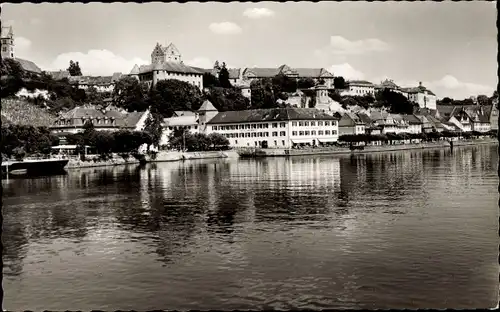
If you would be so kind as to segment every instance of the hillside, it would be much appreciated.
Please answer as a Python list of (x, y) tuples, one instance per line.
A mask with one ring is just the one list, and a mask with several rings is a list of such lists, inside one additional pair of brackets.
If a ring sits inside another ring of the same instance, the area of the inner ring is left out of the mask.
[(13, 124), (25, 125), (40, 126), (51, 126), (57, 117), (46, 110), (42, 108), (38, 107), (31, 103), (23, 99), (9, 98), (1, 98), (1, 113), (2, 125), (5, 120)]

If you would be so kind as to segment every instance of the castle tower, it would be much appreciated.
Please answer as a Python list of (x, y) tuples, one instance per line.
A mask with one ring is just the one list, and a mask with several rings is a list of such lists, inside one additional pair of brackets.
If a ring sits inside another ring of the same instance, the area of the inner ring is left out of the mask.
[(158, 43), (157, 43), (151, 54), (151, 64), (161, 64), (165, 62), (165, 55), (163, 47)]
[(171, 62), (182, 63), (181, 55), (179, 51), (172, 42), (164, 49), (164, 53), (167, 62)]
[(14, 34), (12, 28), (12, 26), (8, 27), (3, 27), (2, 25), (1, 30), (1, 57), (4, 58), (14, 58)]

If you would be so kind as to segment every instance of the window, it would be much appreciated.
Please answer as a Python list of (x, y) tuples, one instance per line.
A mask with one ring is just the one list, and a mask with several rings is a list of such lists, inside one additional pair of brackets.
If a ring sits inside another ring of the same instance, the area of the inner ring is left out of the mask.
[(332, 126), (336, 126), (337, 122), (336, 121), (332, 121)]
[(325, 121), (325, 126), (330, 126), (330, 122), (329, 121)]
[(319, 130), (318, 133), (318, 135), (323, 135), (323, 131), (321, 130)]
[(311, 134), (310, 133), (309, 131), (305, 131), (305, 135), (307, 136)]
[(294, 127), (297, 126), (297, 122), (292, 122), (292, 126)]
[(303, 126), (303, 122), (299, 122), (298, 124), (299, 126)]
[(241, 138), (244, 137), (244, 133), (239, 133), (239, 137)]
[(272, 123), (272, 128), (277, 128), (278, 126), (278, 124), (276, 123)]
[(311, 131), (311, 135), (316, 135), (316, 131), (312, 130), (314, 131)]
[(337, 131), (336, 130), (332, 130), (332, 135), (336, 135), (337, 133)]
[(256, 129), (257, 128), (256, 124), (252, 124), (252, 129)]
[(265, 123), (267, 124), (264, 124), (264, 128), (267, 128), (265, 129), (269, 128), (269, 124)]
[(276, 147), (277, 145), (277, 141), (275, 139), (274, 144)]
[(322, 121), (318, 121), (318, 126), (323, 126), (323, 122)]
[(250, 129), (250, 124), (246, 124), (245, 127), (245, 129)]
[(304, 131), (299, 131), (299, 136), (303, 136), (304, 135)]
[(269, 137), (269, 132), (265, 132), (265, 137)]
[(297, 135), (297, 131), (292, 131), (292, 136), (296, 136)]
[(280, 127), (283, 128), (285, 128), (286, 125), (283, 121), (281, 124), (280, 122)]
[(284, 146), (285, 145), (285, 141), (283, 139), (282, 141), (282, 145)]
[(309, 126), (309, 122), (307, 120), (305, 123), (304, 121), (304, 126)]
[(256, 137), (257, 135), (256, 131), (255, 133), (254, 131), (252, 134), (252, 137)]
[(312, 121), (311, 124), (311, 126), (316, 126), (316, 122), (314, 121)]
[(330, 135), (330, 130), (326, 130), (325, 133), (325, 135)]
[(280, 134), (280, 136), (286, 136), (286, 132), (285, 131), (281, 131)]
[(235, 140), (235, 144), (238, 144), (238, 140)]
[(272, 135), (273, 137), (278, 136), (278, 132), (274, 131), (276, 132), (272, 132)]

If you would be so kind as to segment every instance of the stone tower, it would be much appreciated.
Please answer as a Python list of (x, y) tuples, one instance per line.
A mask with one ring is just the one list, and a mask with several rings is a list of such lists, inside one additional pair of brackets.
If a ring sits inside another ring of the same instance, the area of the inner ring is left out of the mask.
[(14, 34), (12, 28), (12, 26), (8, 27), (3, 27), (2, 25), (1, 32), (1, 57), (4, 58), (14, 58)]

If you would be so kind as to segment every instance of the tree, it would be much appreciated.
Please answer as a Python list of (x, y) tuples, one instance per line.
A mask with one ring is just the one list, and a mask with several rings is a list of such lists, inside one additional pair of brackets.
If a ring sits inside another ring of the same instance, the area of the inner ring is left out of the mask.
[(103, 97), (94, 86), (90, 86), (85, 90), (86, 96), (86, 100), (91, 103), (95, 105), (102, 105), (103, 101)]
[(478, 95), (477, 97), (477, 101), (479, 105), (485, 106), (491, 104), (490, 101), (490, 99), (485, 95)]
[(337, 89), (344, 89), (346, 88), (346, 84), (344, 78), (341, 76), (339, 76), (334, 78), (334, 88)]
[(222, 135), (218, 133), (210, 133), (208, 137), (211, 143), (211, 147), (214, 149), (227, 149), (229, 146), (229, 140), (225, 137)]
[(316, 85), (315, 81), (311, 78), (307, 77), (309, 78), (300, 78), (297, 83), (297, 88), (300, 89), (308, 89), (313, 87)]
[(203, 95), (199, 89), (191, 84), (186, 82), (173, 79), (162, 80), (157, 83), (151, 91), (149, 97), (151, 109), (156, 111), (164, 118), (171, 117), (174, 111), (179, 110), (189, 110), (193, 111), (198, 109), (202, 104), (204, 99)]
[[(156, 111), (151, 111), (150, 115), (148, 117), (145, 122), (145, 126), (144, 131), (150, 135), (151, 144), (155, 145), (153, 146), (158, 146), (161, 139), (163, 129), (162, 128), (162, 123), (163, 119), (161, 115), (155, 110)], [(149, 150), (149, 146), (148, 144), (148, 148)]]
[(234, 88), (226, 89), (218, 87), (213, 87), (204, 95), (219, 111), (225, 111), (244, 110), (248, 109), (249, 105), (249, 100), (241, 94), (240, 89)]
[(141, 83), (136, 79), (132, 77), (127, 76), (118, 80), (115, 85), (113, 92), (113, 99), (115, 106), (123, 108), (130, 112), (133, 111), (144, 111), (149, 107), (148, 98), (148, 87), (145, 83)]
[(272, 81), (266, 78), (264, 79), (256, 80), (252, 81), (250, 86), (251, 90), (251, 104), (252, 108), (263, 108), (261, 109), (270, 108), (274, 108), (278, 106), (275, 99), (272, 85)]
[(96, 140), (96, 131), (92, 122), (93, 121), (88, 120), (84, 123), (83, 127), (84, 131), (83, 132), (83, 144), (86, 145), (95, 147)]
[(295, 79), (290, 78), (287, 76), (283, 74), (278, 74), (272, 78), (272, 83), (273, 89), (275, 94), (279, 96), (282, 93), (291, 93), (296, 92), (297, 88), (297, 80)]
[(223, 62), (222, 68), (220, 70), (218, 80), (219, 78), (220, 85), (221, 87), (226, 88), (230, 88), (232, 87), (230, 82), (229, 79), (229, 72), (227, 68), (226, 69), (226, 64)]
[(400, 114), (413, 114), (414, 105), (403, 95), (399, 93), (391, 91), (387, 89), (385, 89), (376, 93), (376, 97), (378, 106), (386, 107), (390, 107), (391, 113)]
[(204, 73), (203, 76), (203, 86), (206, 88), (216, 87), (220, 87), (221, 85), (219, 79), (212, 74), (210, 73)]
[(70, 63), (68, 68), (67, 71), (69, 71), (70, 75), (73, 76), (82, 76), (81, 68), (80, 68), (78, 60), (77, 62), (73, 62), (73, 60), (70, 60)]

